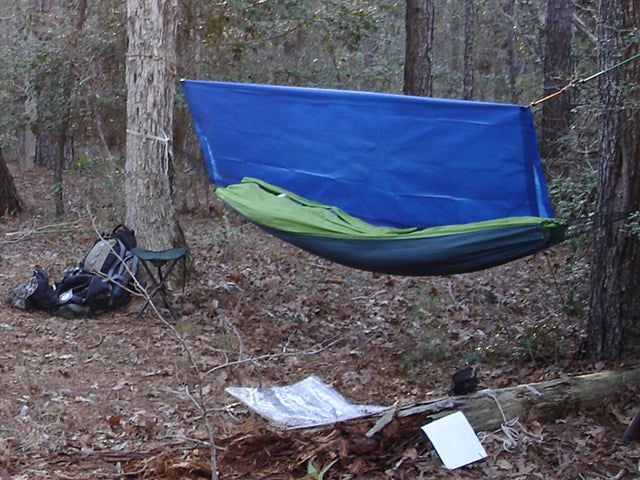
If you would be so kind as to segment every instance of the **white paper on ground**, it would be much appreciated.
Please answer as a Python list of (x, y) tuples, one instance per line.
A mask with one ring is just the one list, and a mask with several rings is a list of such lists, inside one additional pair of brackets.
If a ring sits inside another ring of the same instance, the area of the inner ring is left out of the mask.
[(287, 428), (303, 428), (327, 424), (354, 418), (362, 417), (378, 413), (389, 407), (366, 405), (355, 405), (350, 403), (341, 395), (331, 387), (315, 376), (311, 376), (290, 386), (262, 388), (229, 387), (225, 389), (228, 393), (244, 403), (261, 415), (280, 426)]
[(487, 454), (464, 414), (460, 411), (423, 426), (422, 429), (433, 446), (445, 467), (449, 469), (455, 469), (485, 458)]

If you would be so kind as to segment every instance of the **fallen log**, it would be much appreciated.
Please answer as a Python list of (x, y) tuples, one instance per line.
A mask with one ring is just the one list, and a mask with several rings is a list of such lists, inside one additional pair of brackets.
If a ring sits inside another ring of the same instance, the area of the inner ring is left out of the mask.
[(338, 458), (343, 468), (356, 475), (370, 471), (382, 471), (402, 457), (408, 448), (427, 449), (427, 444), (420, 428), (431, 421), (457, 411), (463, 411), (476, 432), (496, 430), (509, 421), (519, 417), (521, 422), (554, 420), (582, 409), (594, 408), (623, 394), (626, 390), (640, 387), (640, 367), (617, 371), (606, 371), (498, 389), (486, 389), (466, 396), (444, 397), (392, 408), (381, 415), (356, 419), (311, 429), (285, 430), (261, 428), (221, 440), (218, 444), (225, 449), (219, 458), (220, 465), (237, 470), (239, 464), (246, 469), (242, 474), (249, 472), (304, 471), (307, 462), (313, 458), (320, 463)]
[[(517, 417), (524, 421), (535, 419), (542, 421), (560, 418), (566, 414), (599, 406), (608, 400), (614, 399), (627, 389), (640, 387), (640, 366), (630, 369), (615, 371), (606, 371), (557, 379), (543, 382), (533, 383), (498, 389), (486, 389), (470, 395), (448, 398), (455, 404), (442, 409), (436, 414), (430, 414), (428, 418), (435, 419), (458, 410), (465, 414), (476, 431), (497, 429), (501, 426), (505, 418), (510, 419)], [(419, 414), (421, 409), (434, 404), (442, 403), (443, 399), (419, 403), (399, 409), (397, 416), (401, 417)]]

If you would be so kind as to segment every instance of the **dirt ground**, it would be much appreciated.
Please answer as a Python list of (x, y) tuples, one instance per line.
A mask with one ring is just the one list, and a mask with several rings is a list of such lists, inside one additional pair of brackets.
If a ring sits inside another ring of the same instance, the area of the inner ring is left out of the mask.
[[(69, 320), (38, 311), (29, 313), (0, 305), (0, 480), (132, 478), (147, 479), (210, 479), (213, 458), (222, 479), (427, 479), (515, 478), (640, 479), (640, 444), (621, 444), (620, 437), (640, 405), (637, 384), (616, 398), (605, 398), (597, 410), (575, 411), (553, 421), (522, 419), (512, 425), (515, 442), (507, 443), (506, 431), (487, 432), (484, 439), (487, 459), (450, 472), (430, 450), (428, 442), (409, 428), (380, 450), (345, 451), (335, 436), (348, 430), (348, 424), (304, 432), (280, 430), (224, 391), (228, 387), (285, 386), (316, 375), (353, 403), (389, 406), (448, 396), (452, 374), (467, 364), (477, 369), (482, 388), (494, 389), (638, 363), (635, 357), (617, 365), (591, 365), (578, 355), (584, 338), (588, 264), (569, 242), (542, 254), (483, 272), (438, 278), (393, 277), (357, 271), (321, 260), (269, 237), (231, 212), (222, 218), (219, 203), (193, 205), (179, 217), (188, 241), (193, 269), (182, 292), (180, 281), (172, 283), (171, 296), (180, 318), (174, 323), (160, 307), (159, 316), (149, 309), (138, 321), (135, 317), (144, 299), (138, 296), (124, 309), (92, 318)], [(66, 174), (67, 217), (54, 220), (50, 191), (51, 175), (45, 170), (21, 171), (9, 165), (26, 208), (18, 217), (0, 219), (0, 291), (27, 280), (36, 266), (46, 269), (53, 281), (81, 259), (96, 237), (94, 226), (105, 231), (120, 223), (121, 204), (112, 197), (116, 175)], [(199, 184), (190, 188), (201, 201), (208, 187)], [(309, 465), (327, 472), (307, 475)], [(218, 454), (209, 454), (212, 438)]]

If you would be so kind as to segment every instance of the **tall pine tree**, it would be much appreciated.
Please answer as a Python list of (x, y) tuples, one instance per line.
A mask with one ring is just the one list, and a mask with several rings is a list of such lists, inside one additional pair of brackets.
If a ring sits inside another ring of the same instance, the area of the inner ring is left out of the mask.
[[(640, 59), (626, 64), (601, 76), (600, 95), (603, 109), (600, 148), (600, 162), (594, 233), (594, 249), (587, 346), (588, 353), (592, 359), (618, 359), (640, 325), (640, 239), (630, 231), (627, 224), (613, 221), (617, 214), (640, 210), (640, 117), (637, 110), (640, 100)], [(638, 37), (633, 35), (640, 23), (640, 9), (636, 0), (601, 0), (599, 14), (600, 65), (604, 69), (640, 52)]]

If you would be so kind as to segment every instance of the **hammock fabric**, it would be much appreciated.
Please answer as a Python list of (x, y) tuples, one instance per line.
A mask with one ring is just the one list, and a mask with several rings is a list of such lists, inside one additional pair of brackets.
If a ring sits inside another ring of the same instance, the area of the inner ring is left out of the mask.
[(210, 180), (219, 187), (216, 192), (226, 203), (275, 236), (329, 260), (360, 269), (401, 275), (440, 275), (466, 272), (492, 267), (539, 251), (562, 240), (566, 227), (563, 221), (554, 219), (540, 163), (530, 109), (516, 105), (470, 102), (359, 92), (216, 82), (183, 81), (183, 88), (206, 161)]

